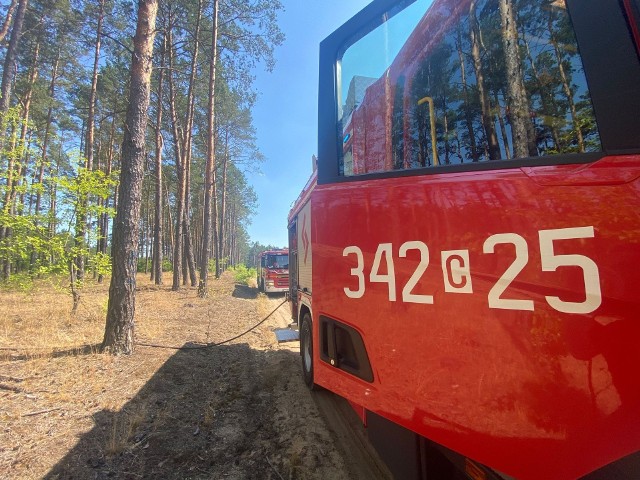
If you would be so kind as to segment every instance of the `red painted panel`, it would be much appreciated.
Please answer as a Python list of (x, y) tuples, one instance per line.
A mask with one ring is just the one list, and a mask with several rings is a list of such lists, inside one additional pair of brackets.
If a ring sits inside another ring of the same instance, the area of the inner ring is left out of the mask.
[[(620, 164), (608, 157), (589, 167), (589, 172), (613, 176), (614, 182), (557, 181), (568, 172), (585, 172), (582, 166), (541, 167), (407, 177), (315, 187), (312, 197), (314, 284), (314, 327), (320, 313), (354, 326), (362, 335), (376, 379), (370, 384), (315, 359), (316, 382), (358, 404), (480, 462), (518, 478), (576, 478), (640, 448), (640, 388), (636, 366), (640, 365), (640, 303), (637, 290), (640, 280), (640, 182), (637, 178), (640, 156), (625, 156)], [(385, 281), (371, 281), (371, 271), (378, 250), (378, 279), (388, 279), (387, 256), (379, 250), (381, 244), (390, 244), (395, 289)], [(360, 298), (349, 298), (344, 291), (356, 292), (361, 288), (356, 254), (342, 255), (349, 245), (362, 250), (364, 291)], [(417, 273), (421, 252), (405, 242), (422, 242), (428, 247), (429, 263), (423, 274)], [(584, 309), (588, 289), (593, 312), (568, 314), (561, 310)], [(523, 267), (508, 282), (503, 279), (519, 260)], [(412, 296), (422, 301), (432, 295), (433, 303), (412, 303)], [(490, 308), (489, 297), (506, 308)], [(549, 265), (560, 262), (555, 271)]]

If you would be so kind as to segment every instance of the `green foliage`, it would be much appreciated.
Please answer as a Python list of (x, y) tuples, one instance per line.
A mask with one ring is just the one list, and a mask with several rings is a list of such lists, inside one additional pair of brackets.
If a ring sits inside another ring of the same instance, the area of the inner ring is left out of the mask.
[(88, 263), (90, 269), (95, 271), (99, 275), (111, 275), (111, 256), (102, 252), (98, 252), (91, 256)]
[(172, 264), (170, 260), (168, 258), (164, 257), (163, 258), (162, 267), (162, 271), (165, 272), (171, 272), (172, 270)]
[[(68, 272), (70, 260), (83, 255), (88, 261), (88, 265), (101, 275), (110, 273), (110, 259), (108, 255), (94, 253), (86, 243), (73, 242), (72, 219), (80, 213), (88, 214), (95, 218), (103, 214), (114, 216), (115, 210), (104, 207), (105, 202), (97, 202), (97, 198), (104, 200), (113, 193), (117, 184), (117, 172), (107, 175), (100, 171), (90, 171), (79, 167), (76, 176), (60, 174), (49, 179), (49, 188), (54, 187), (59, 195), (59, 208), (71, 216), (67, 225), (52, 231), (51, 225), (60, 224), (58, 219), (51, 219), (48, 215), (26, 213), (15, 209), (6, 208), (0, 211), (0, 224), (8, 229), (9, 234), (0, 241), (0, 260), (9, 260), (29, 277), (37, 277)], [(43, 184), (37, 183), (17, 191), (15, 195), (45, 193)], [(17, 282), (27, 289), (23, 274), (19, 275), (9, 283), (14, 287)], [(75, 158), (82, 162), (77, 152)], [(93, 200), (86, 202), (87, 197)]]
[[(138, 258), (137, 263), (137, 272), (145, 272), (145, 266), (147, 266), (147, 272), (150, 272), (152, 267), (152, 260), (150, 256), (147, 264), (147, 259), (143, 257), (144, 258)], [(172, 264), (169, 258), (163, 257), (162, 266), (162, 272), (172, 272), (173, 268)]]
[(147, 272), (151, 270), (152, 266), (152, 262), (151, 258), (146, 258), (142, 257), (137, 259), (137, 271), (138, 273), (147, 271)]
[(255, 279), (257, 275), (256, 268), (247, 268), (247, 265), (241, 264), (235, 267), (230, 267), (229, 270), (233, 272), (236, 282), (244, 284), (248, 284), (249, 281)]
[(32, 292), (34, 283), (33, 281), (33, 277), (27, 273), (22, 273), (13, 275), (6, 280), (0, 283), (0, 288), (7, 291), (16, 292), (16, 291), (21, 292), (27, 294)]
[[(77, 175), (72, 177), (64, 176), (59, 176), (54, 179), (60, 190), (67, 193), (67, 201), (69, 205), (77, 215), (91, 215), (96, 216), (106, 213), (111, 217), (115, 217), (115, 210), (112, 208), (107, 208), (96, 202), (84, 202), (83, 200), (89, 197), (104, 200), (108, 198), (114, 191), (118, 183), (119, 171), (113, 171), (110, 176), (99, 170), (90, 171), (83, 167), (78, 167)], [(75, 155), (79, 164), (83, 164), (84, 160), (76, 151)]]
[[(208, 271), (211, 272), (215, 272), (216, 270), (216, 260), (212, 258), (213, 259), (209, 259), (208, 266)], [(223, 263), (222, 261), (221, 264)]]

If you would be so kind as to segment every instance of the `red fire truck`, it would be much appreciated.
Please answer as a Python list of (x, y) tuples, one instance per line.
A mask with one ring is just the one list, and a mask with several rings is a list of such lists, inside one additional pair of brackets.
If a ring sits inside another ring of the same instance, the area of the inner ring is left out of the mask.
[(259, 253), (257, 261), (257, 281), (259, 290), (266, 293), (280, 293), (289, 291), (289, 253), (288, 249), (281, 249), (279, 250), (270, 250)]
[(367, 425), (369, 437), (398, 478), (500, 478), (507, 479), (640, 478), (640, 174), (640, 1), (634, 0), (376, 0), (320, 44), (318, 169), (289, 214), (292, 313), (300, 328), (303, 375), (309, 387), (322, 386), (349, 400)]

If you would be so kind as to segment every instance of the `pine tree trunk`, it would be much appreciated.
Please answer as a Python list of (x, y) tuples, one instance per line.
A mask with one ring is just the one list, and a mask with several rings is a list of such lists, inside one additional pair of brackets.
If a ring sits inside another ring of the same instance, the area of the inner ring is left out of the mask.
[[(212, 200), (215, 204), (216, 192), (215, 163), (215, 88), (218, 28), (218, 0), (213, 0), (213, 24), (210, 65), (209, 72), (208, 130), (207, 135), (207, 157), (205, 179), (204, 212), (203, 224), (202, 247), (200, 262), (200, 275), (198, 289), (198, 295), (205, 298), (208, 294), (208, 268), (209, 252), (211, 244), (211, 230), (217, 220), (217, 212), (212, 212)], [(219, 268), (216, 261), (216, 277)], [(216, 239), (216, 235), (214, 231), (214, 246)]]
[(162, 238), (163, 232), (163, 192), (162, 159), (163, 139), (161, 130), (162, 126), (163, 102), (163, 87), (166, 47), (167, 41), (165, 36), (163, 36), (163, 49), (161, 55), (161, 63), (158, 72), (157, 107), (156, 117), (155, 154), (155, 201), (154, 224), (154, 230), (153, 267), (154, 265), (153, 279), (156, 285), (163, 285), (163, 272), (162, 268), (163, 260)]
[[(197, 286), (197, 271), (194, 253), (193, 242), (192, 243), (193, 236), (191, 230), (191, 221), (189, 215), (185, 215), (183, 223), (184, 235), (184, 246), (186, 265), (186, 272), (192, 287)], [(189, 204), (188, 197), (187, 199), (187, 204)], [(185, 279), (185, 284), (187, 283), (187, 279)]]
[(461, 73), (461, 77), (463, 92), (463, 105), (465, 116), (465, 121), (469, 137), (469, 141), (471, 149), (471, 154), (472, 162), (477, 162), (479, 158), (476, 142), (475, 133), (473, 126), (473, 120), (471, 112), (470, 99), (466, 77), (466, 68), (464, 59), (464, 55), (462, 51), (462, 36), (461, 29), (458, 29), (457, 47)]
[(194, 50), (192, 56), (187, 99), (188, 105), (185, 122), (186, 127), (185, 132), (183, 149), (185, 172), (185, 213), (183, 219), (184, 245), (183, 245), (186, 264), (184, 283), (187, 284), (187, 275), (192, 287), (196, 287), (197, 279), (196, 266), (193, 247), (190, 216), (191, 210), (191, 160), (194, 116), (195, 108), (195, 88), (199, 47), (200, 26), (202, 11), (202, 1), (199, 0), (194, 36)]
[(551, 43), (553, 45), (564, 92), (568, 102), (570, 109), (574, 132), (575, 132), (578, 144), (578, 150), (581, 154), (585, 152), (584, 138), (582, 133), (573, 96), (573, 89), (571, 88), (570, 81), (565, 70), (562, 57), (557, 39), (553, 30), (553, 22), (551, 11), (548, 14), (548, 25)]
[[(100, 0), (94, 55), (94, 62), (89, 102), (84, 145), (85, 159), (84, 168), (88, 171), (93, 171), (94, 151), (95, 110), (97, 86), (102, 29), (104, 6), (104, 0)], [(85, 260), (87, 244), (87, 234), (90, 223), (88, 216), (89, 199), (87, 195), (81, 194), (78, 200), (79, 207), (77, 215), (76, 228), (75, 243), (78, 250), (78, 254), (75, 260), (77, 268), (77, 281), (80, 287), (85, 275)]]
[[(7, 180), (7, 187), (4, 200), (4, 211), (12, 216), (20, 215), (21, 211), (18, 207), (18, 191), (22, 182), (26, 180), (26, 162), (28, 158), (26, 146), (31, 102), (33, 89), (38, 73), (39, 42), (35, 44), (32, 64), (30, 70), (27, 90), (24, 95), (20, 103), (22, 107), (20, 122), (20, 135), (16, 138), (16, 126), (12, 127), (13, 132), (10, 150), (20, 155), (9, 157), (7, 171), (8, 175)], [(12, 229), (4, 226), (0, 230), (0, 239), (11, 243)], [(8, 278), (11, 271), (9, 259), (5, 259), (4, 278)]]
[(11, 92), (12, 88), (13, 76), (15, 70), (14, 65), (17, 57), (19, 42), (21, 37), (23, 24), (28, 0), (19, 0), (19, 1), (9, 42), (6, 53), (3, 69), (2, 80), (0, 86), (0, 114), (3, 115), (9, 110)]
[(12, 1), (8, 8), (5, 20), (0, 31), (0, 42), (2, 42), (6, 36), (9, 30), (11, 23), (14, 11), (17, 4), (17, 0), (12, 0)]
[(134, 51), (132, 60), (129, 99), (122, 146), (119, 194), (113, 238), (113, 270), (111, 280), (105, 332), (102, 348), (116, 354), (130, 354), (133, 350), (136, 276), (138, 243), (139, 239), (138, 234), (145, 154), (145, 133), (148, 116), (153, 47), (157, 9), (158, 5), (157, 0), (139, 0), (136, 32), (133, 43)]
[[(51, 104), (48, 109), (42, 146), (42, 153), (38, 176), (38, 183), (42, 184), (44, 177), (44, 172), (47, 161), (48, 147), (51, 127), (53, 120), (53, 107)], [(49, 89), (49, 99), (52, 103), (54, 99), (56, 83), (58, 76), (58, 72), (60, 56), (60, 51), (59, 49), (56, 58), (52, 67), (51, 79)], [(35, 211), (35, 215), (38, 216), (40, 212), (41, 204), (41, 192), (39, 188), (36, 194)]]
[(95, 43), (93, 71), (88, 110), (85, 149), (86, 167), (90, 172), (93, 168), (94, 156), (94, 148), (95, 112), (97, 92), (97, 87), (99, 67), (99, 60), (101, 47), (102, 27), (104, 12), (104, 6), (105, 0), (100, 0), (96, 37)]
[(166, 246), (164, 253), (168, 256), (170, 261), (173, 262), (173, 251), (175, 239), (173, 228), (173, 220), (170, 205), (169, 192), (169, 188), (167, 184), (166, 180), (163, 180), (163, 188), (165, 195), (164, 203), (166, 206), (165, 210), (166, 216), (164, 220), (164, 224), (167, 225), (167, 231), (165, 235), (165, 239), (162, 243)]
[[(225, 258), (224, 245), (226, 227), (225, 222), (226, 195), (227, 185), (227, 174), (229, 158), (229, 152), (228, 141), (229, 133), (227, 129), (225, 133), (225, 149), (222, 167), (222, 175), (220, 193), (220, 203), (219, 214), (220, 218), (219, 223), (218, 248), (221, 258), (221, 262)], [(224, 264), (221, 268), (224, 269)]]
[(496, 160), (501, 158), (499, 145), (494, 125), (489, 95), (485, 83), (481, 59), (481, 43), (480, 30), (476, 16), (476, 0), (471, 1), (469, 17), (470, 21), (470, 32), (473, 63), (475, 71), (480, 101), (482, 122), (486, 136), (489, 159)]
[(504, 145), (505, 151), (505, 159), (511, 159), (510, 145), (505, 123), (502, 114), (502, 110), (499, 99), (498, 92), (494, 90), (494, 100), (496, 107), (501, 136)]
[[(13, 212), (11, 199), (14, 188), (14, 182), (16, 166), (16, 161), (15, 156), (11, 155), (8, 159), (7, 172), (6, 189), (3, 201), (2, 210), (5, 216), (12, 216)], [(0, 242), (8, 246), (11, 244), (12, 229), (10, 225), (0, 225)], [(11, 260), (9, 250), (3, 259), (2, 272), (2, 276), (5, 280), (9, 278), (11, 273)], [(10, 146), (10, 150), (14, 152), (17, 142), (17, 126), (13, 121), (11, 127)]]
[[(554, 94), (547, 89), (541, 80), (538, 69), (530, 49), (529, 43), (523, 31), (522, 35), (526, 56), (529, 61), (531, 68), (531, 72), (540, 92), (541, 102), (543, 110), (548, 113), (552, 113), (555, 102)], [(558, 131), (554, 124), (551, 124), (550, 129), (557, 150), (561, 152), (562, 148)]]
[[(103, 213), (100, 218), (99, 227), (99, 252), (106, 255), (108, 247), (109, 214)], [(115, 134), (116, 117), (115, 112), (112, 117), (109, 139), (109, 147), (107, 157), (107, 161), (105, 169), (105, 173), (107, 177), (111, 176), (113, 163)], [(98, 276), (98, 283), (102, 283), (104, 279), (104, 275), (101, 272)], [(104, 202), (105, 207), (109, 206), (110, 197), (107, 197)]]
[(172, 32), (173, 20), (170, 15), (169, 24), (166, 28), (167, 34), (169, 75), (168, 76), (169, 92), (169, 102), (176, 169), (176, 216), (175, 221), (172, 266), (173, 272), (172, 290), (176, 291), (180, 289), (180, 277), (182, 268), (183, 246), (183, 240), (182, 227), (184, 211), (184, 166), (182, 162), (183, 157), (181, 149), (181, 139), (178, 129), (178, 122), (175, 104), (175, 90), (173, 78), (173, 49), (174, 49)]
[[(2, 79), (0, 85), (0, 119), (2, 119), (9, 110), (15, 64), (18, 52), (18, 48), (27, 5), (27, 0), (19, 0), (11, 34), (4, 61)], [(14, 167), (13, 160), (10, 160), (9, 172), (9, 176), (7, 180), (7, 191), (9, 195), (12, 188), (13, 180), (11, 177)], [(3, 265), (3, 277), (7, 279), (10, 274), (10, 260), (6, 258)], [(10, 235), (9, 228), (3, 224), (0, 228), (0, 242)], [(9, 197), (6, 197), (4, 207), (5, 211), (9, 206)]]
[(143, 223), (144, 221), (143, 237), (143, 241), (145, 264), (145, 268), (144, 273), (147, 274), (149, 273), (150, 250), (149, 248), (151, 245), (150, 238), (151, 240), (151, 186), (150, 182), (147, 182), (146, 187), (145, 202), (144, 211), (145, 209)]
[(535, 132), (530, 117), (529, 103), (524, 83), (524, 78), (520, 58), (517, 27), (515, 20), (513, 0), (499, 0), (502, 28), (502, 37), (508, 82), (508, 91), (510, 114), (510, 120), (512, 131), (514, 158), (521, 158), (529, 156), (537, 156), (537, 148), (535, 138)]
[[(49, 239), (53, 238), (57, 229), (57, 187), (55, 182), (51, 184), (49, 193), (50, 199), (48, 231)], [(61, 140), (59, 153), (57, 156), (55, 166), (55, 171), (52, 171), (52, 175), (59, 175), (60, 169), (60, 164), (62, 156), (62, 147), (63, 143)], [(51, 264), (55, 263), (56, 259), (54, 250), (50, 252), (49, 259)]]
[[(38, 74), (38, 64), (40, 43), (38, 41), (34, 47), (33, 60), (29, 77), (29, 86), (22, 103), (23, 105), (23, 115), (21, 135), (21, 145), (26, 145), (26, 141), (31, 103), (33, 90)], [(35, 263), (36, 256), (33, 249), (30, 256), (29, 269), (32, 272)], [(20, 168), (21, 172), (19, 176), (26, 175), (27, 168), (26, 161), (23, 161)], [(25, 150), (25, 160), (28, 156), (28, 150)], [(35, 226), (37, 226), (39, 222), (37, 218), (35, 220)], [(26, 178), (24, 180), (26, 183)]]

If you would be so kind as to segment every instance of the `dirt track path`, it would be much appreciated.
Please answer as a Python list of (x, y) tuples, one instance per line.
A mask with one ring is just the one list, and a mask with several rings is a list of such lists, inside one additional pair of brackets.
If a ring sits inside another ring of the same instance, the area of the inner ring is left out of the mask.
[[(325, 390), (311, 392), (307, 391), (302, 397), (306, 400), (308, 395), (315, 405), (306, 406), (307, 411), (315, 416), (317, 410), (324, 423), (324, 427), (329, 431), (335, 448), (339, 451), (345, 466), (340, 473), (336, 472), (328, 478), (347, 478), (356, 480), (387, 479), (392, 478), (368, 441), (360, 420), (345, 400)], [(279, 327), (288, 327), (290, 320), (289, 303), (277, 308), (283, 299), (276, 297), (265, 298), (271, 310), (278, 308), (273, 316)], [(281, 343), (279, 349), (285, 348), (295, 353), (298, 357), (296, 366), (298, 379), (298, 384), (303, 384), (300, 371), (299, 342)]]

